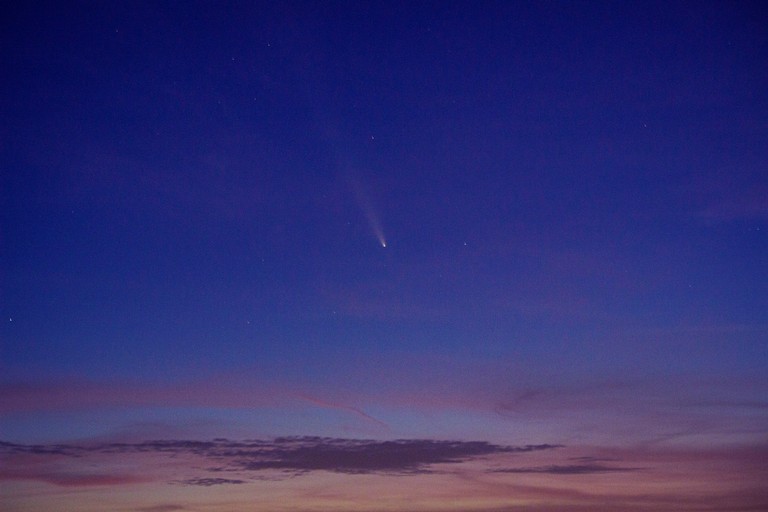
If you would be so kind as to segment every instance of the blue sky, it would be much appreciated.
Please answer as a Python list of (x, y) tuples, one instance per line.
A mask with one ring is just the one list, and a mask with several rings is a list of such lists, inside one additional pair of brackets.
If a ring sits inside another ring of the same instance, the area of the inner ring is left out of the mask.
[[(481, 3), (91, 3), (36, 2), (3, 8), (2, 159), (2, 252), (0, 440), (24, 479), (5, 475), (14, 510), (45, 509), (46, 491), (80, 483), (97, 493), (149, 484), (155, 502), (115, 502), (125, 510), (218, 510), (223, 506), (192, 493), (185, 503), (168, 501), (167, 474), (141, 484), (131, 475), (85, 477), (64, 455), (22, 447), (53, 442), (79, 447), (108, 469), (113, 462), (94, 443), (324, 436), (354, 446), (360, 439), (487, 442), (500, 446), (561, 445), (565, 448), (496, 473), (470, 455), (441, 476), (449, 487), (474, 481), (463, 508), (493, 510), (526, 502), (533, 510), (555, 506), (561, 490), (570, 508), (605, 503), (605, 510), (671, 510), (675, 492), (654, 487), (678, 456), (690, 483), (722, 491), (721, 507), (765, 503), (765, 497), (698, 471), (696, 459), (726, 460), (749, 486), (765, 474), (753, 456), (764, 452), (768, 354), (768, 147), (765, 143), (768, 114), (768, 39), (764, 9), (756, 3), (485, 2)], [(635, 483), (620, 498), (572, 468), (590, 457), (615, 459), (619, 468), (651, 468), (600, 475)], [(389, 477), (377, 476), (393, 511), (412, 501), (432, 511), (448, 506), (404, 476), (400, 492)], [(373, 510), (344, 475), (313, 468), (311, 482), (334, 481), (350, 510)], [(297, 483), (290, 493), (294, 510), (333, 509), (338, 503)], [(284, 487), (247, 474), (234, 510), (258, 492), (281, 497)], [(657, 509), (635, 500), (659, 492)], [(71, 510), (90, 507), (67, 494)], [(161, 452), (135, 466), (160, 464)], [(186, 481), (210, 482), (211, 475), (192, 475)], [(40, 484), (34, 499), (20, 489)]]

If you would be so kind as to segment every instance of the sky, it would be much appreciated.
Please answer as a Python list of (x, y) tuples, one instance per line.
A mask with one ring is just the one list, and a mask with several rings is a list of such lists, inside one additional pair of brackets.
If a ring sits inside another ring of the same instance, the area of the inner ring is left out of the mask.
[(233, 512), (624, 512), (768, 510), (768, 65), (768, 11), (758, 2), (68, 2), (35, 1), (2, 4), (0, 106), (0, 506), (4, 511)]

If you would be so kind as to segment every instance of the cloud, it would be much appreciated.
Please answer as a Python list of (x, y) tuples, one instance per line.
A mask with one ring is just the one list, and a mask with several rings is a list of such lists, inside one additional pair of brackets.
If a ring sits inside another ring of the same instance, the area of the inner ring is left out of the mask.
[(758, 222), (768, 220), (768, 187), (759, 173), (747, 171), (735, 173), (740, 178), (721, 179), (699, 184), (699, 190), (693, 192), (696, 196), (699, 208), (695, 211), (694, 216), (710, 222), (728, 222), (738, 220), (750, 220)]
[(371, 473), (376, 472), (399, 473), (417, 473), (432, 472), (428, 467), (433, 464), (457, 463), (481, 456), (502, 453), (512, 453), (551, 449), (557, 445), (532, 445), (517, 447), (496, 445), (485, 442), (477, 442), (418, 440), (379, 441), (315, 438), (282, 438), (275, 441), (275, 449), (265, 457), (260, 454), (256, 458), (238, 463), (244, 468), (250, 470), (275, 469), (291, 471), (305, 471), (322, 470), (343, 473)]
[(144, 507), (136, 509), (137, 512), (174, 512), (178, 510), (189, 510), (189, 509), (180, 505), (165, 504), (163, 505), (154, 505), (150, 507)]
[(7, 481), (37, 480), (62, 487), (76, 487), (109, 486), (146, 482), (147, 478), (138, 475), (102, 473), (89, 473), (78, 470), (63, 470), (47, 466), (39, 468), (32, 468), (26, 467), (0, 471), (0, 482)]
[(383, 427), (387, 430), (391, 430), (389, 425), (371, 416), (358, 408), (315, 398), (305, 395), (298, 395), (298, 397), (320, 407), (335, 409), (351, 412), (369, 422), (371, 422), (381, 427)]
[(508, 468), (490, 470), (491, 473), (539, 473), (555, 475), (574, 475), (617, 472), (629, 472), (641, 470), (645, 468), (621, 467), (608, 466), (600, 464), (576, 464), (572, 465), (554, 465), (538, 467)]
[(235, 479), (215, 478), (193, 478), (190, 479), (179, 481), (179, 483), (187, 485), (202, 486), (208, 487), (210, 486), (226, 484), (242, 484), (247, 482), (244, 480)]
[(136, 509), (139, 512), (173, 512), (183, 510), (189, 510), (185, 507), (180, 505), (172, 504), (162, 504), (158, 505), (150, 506)]
[[(80, 475), (81, 469), (109, 459), (119, 454), (122, 461), (134, 456), (140, 458), (142, 464), (155, 466), (158, 458), (170, 458), (193, 467), (201, 465), (199, 459), (214, 463), (201, 475), (175, 482), (190, 485), (206, 486), (244, 483), (248, 480), (260, 479), (263, 475), (253, 473), (275, 472), (285, 478), (315, 471), (323, 471), (347, 474), (370, 474), (407, 475), (439, 472), (433, 466), (439, 464), (456, 464), (491, 455), (535, 452), (556, 449), (559, 445), (544, 444), (517, 446), (498, 445), (482, 441), (408, 440), (390, 440), (386, 441), (316, 437), (281, 437), (276, 439), (236, 441), (221, 439), (209, 441), (179, 440), (158, 440), (133, 443), (107, 443), (84, 445), (23, 445), (4, 442), (0, 444), (0, 460), (13, 463), (19, 470), (13, 475), (0, 475), (0, 479), (37, 479), (60, 485), (89, 485), (112, 484), (133, 481), (137, 478), (130, 475)], [(224, 471), (228, 472), (239, 478), (210, 477)]]
[[(173, 404), (179, 406), (251, 407), (257, 406), (272, 405), (290, 399), (289, 392), (251, 381), (248, 394), (240, 387), (219, 386), (209, 381), (162, 386), (154, 386), (137, 382), (93, 381), (82, 379), (67, 378), (30, 382), (0, 381), (0, 414), (7, 413), (37, 411), (67, 411), (102, 407), (123, 406), (136, 407)], [(253, 392), (254, 387), (260, 392)]]
[[(708, 510), (728, 510), (725, 501), (748, 506), (765, 504), (765, 492), (755, 491), (765, 479), (766, 446), (762, 445), (726, 446), (705, 448), (674, 446), (640, 445), (629, 448), (587, 446), (564, 448), (554, 444), (504, 445), (480, 441), (452, 441), (428, 439), (377, 440), (318, 437), (283, 437), (268, 439), (232, 440), (221, 438), (210, 440), (171, 439), (136, 442), (99, 442), (71, 444), (29, 445), (0, 442), (0, 481), (36, 481), (70, 489), (107, 489), (144, 482), (227, 491), (231, 486), (258, 489), (257, 481), (283, 481), (293, 478), (299, 489), (304, 476), (322, 473), (342, 478), (346, 475), (380, 475), (376, 485), (394, 485), (407, 490), (423, 484), (418, 477), (427, 474), (435, 482), (451, 482), (444, 496), (461, 497), (470, 487), (493, 503), (513, 497), (533, 503), (572, 502), (581, 506), (566, 510), (643, 510), (647, 507), (668, 510), (702, 510), (700, 499), (678, 491), (690, 474), (701, 479), (701, 484), (723, 493), (722, 502)], [(572, 487), (590, 475), (608, 475), (617, 482), (637, 481), (642, 494), (600, 486), (582, 490)], [(174, 503), (150, 503), (144, 508), (135, 508), (135, 512), (173, 512), (186, 509)], [(668, 480), (673, 492), (647, 492), (647, 483)], [(367, 491), (351, 484), (337, 495), (352, 499)], [(322, 501), (333, 499), (327, 494), (308, 496)], [(388, 481), (392, 476), (405, 480), (401, 483)], [(688, 508), (676, 505), (690, 498)], [(721, 483), (723, 472), (733, 477)]]
[(617, 462), (622, 459), (616, 458), (605, 457), (583, 456), (578, 457), (571, 457), (567, 460), (578, 462), (582, 464), (591, 464), (607, 462)]
[(26, 454), (49, 455), (78, 456), (79, 452), (83, 451), (83, 448), (78, 446), (57, 444), (45, 445), (23, 445), (0, 441), (0, 454)]

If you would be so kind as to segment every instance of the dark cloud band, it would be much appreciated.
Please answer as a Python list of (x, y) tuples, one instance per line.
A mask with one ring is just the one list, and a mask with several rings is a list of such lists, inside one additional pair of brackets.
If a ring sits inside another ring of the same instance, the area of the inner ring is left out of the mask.
[[(498, 445), (482, 441), (394, 440), (385, 441), (313, 437), (283, 437), (270, 440), (233, 441), (224, 439), (209, 441), (169, 440), (134, 443), (111, 443), (91, 445), (24, 445), (0, 442), (0, 454), (19, 454), (66, 457), (83, 457), (96, 454), (111, 454), (148, 453), (174, 455), (181, 454), (193, 454), (213, 461), (218, 465), (208, 471), (219, 472), (225, 471), (252, 472), (270, 470), (294, 474), (316, 471), (325, 471), (352, 474), (378, 473), (397, 474), (433, 473), (432, 465), (461, 463), (474, 458), (496, 454), (529, 452), (554, 449), (560, 446), (547, 444), (516, 446)], [(212, 485), (243, 482), (219, 478), (199, 478), (182, 482), (192, 485)]]

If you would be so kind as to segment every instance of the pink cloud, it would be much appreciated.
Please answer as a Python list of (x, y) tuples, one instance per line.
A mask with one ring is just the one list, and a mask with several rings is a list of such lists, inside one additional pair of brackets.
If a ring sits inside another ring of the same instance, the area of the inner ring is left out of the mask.
[(152, 481), (152, 479), (136, 475), (118, 474), (78, 473), (59, 472), (51, 470), (33, 470), (30, 468), (25, 468), (14, 465), (11, 470), (0, 470), (0, 481), (20, 481), (31, 480), (44, 482), (59, 486), (68, 487), (111, 486), (133, 484)]
[(764, 171), (759, 164), (752, 167), (733, 169), (725, 169), (717, 175), (706, 175), (698, 176), (690, 185), (687, 191), (694, 206), (696, 217), (712, 222), (724, 222), (736, 220), (745, 220), (764, 221), (768, 220), (768, 185), (765, 181)]
[[(336, 428), (343, 428), (346, 421), (354, 422), (350, 428), (361, 435), (419, 435), (426, 423), (437, 421), (445, 436), (477, 436), (480, 423), (495, 440), (504, 441), (504, 432), (518, 432), (526, 436), (539, 432), (537, 439), (543, 442), (577, 442), (611, 440), (616, 444), (631, 442), (679, 443), (738, 442), (753, 440), (763, 432), (768, 406), (761, 396), (766, 384), (748, 377), (704, 380), (693, 375), (662, 376), (618, 375), (589, 378), (579, 374), (566, 374), (556, 365), (548, 372), (530, 373), (524, 361), (457, 361), (435, 354), (416, 357), (393, 353), (358, 378), (354, 368), (337, 379), (321, 383), (294, 382), (265, 386), (247, 376), (223, 375), (192, 383), (155, 385), (147, 383), (94, 382), (72, 379), (33, 383), (5, 383), (0, 394), (1, 413), (72, 412), (118, 407), (130, 418), (132, 408), (207, 408), (264, 411), (265, 421), (274, 415), (305, 422), (308, 408), (319, 407), (339, 414), (310, 417), (333, 421)], [(306, 430), (289, 433), (331, 433), (320, 424), (305, 424)], [(161, 425), (152, 438), (159, 438), (173, 426)], [(238, 425), (238, 435), (248, 436), (248, 426)], [(270, 435), (282, 434), (268, 427), (259, 434)], [(214, 433), (214, 425), (207, 425), (204, 431)], [(350, 379), (360, 384), (351, 388)]]
[(243, 390), (243, 385), (235, 385), (212, 381), (172, 384), (161, 384), (117, 382), (98, 382), (81, 379), (67, 378), (40, 382), (13, 382), (0, 384), (0, 412), (55, 410), (116, 406), (137, 406), (168, 405), (181, 406), (242, 407), (273, 405), (288, 396), (288, 392), (255, 383)]

